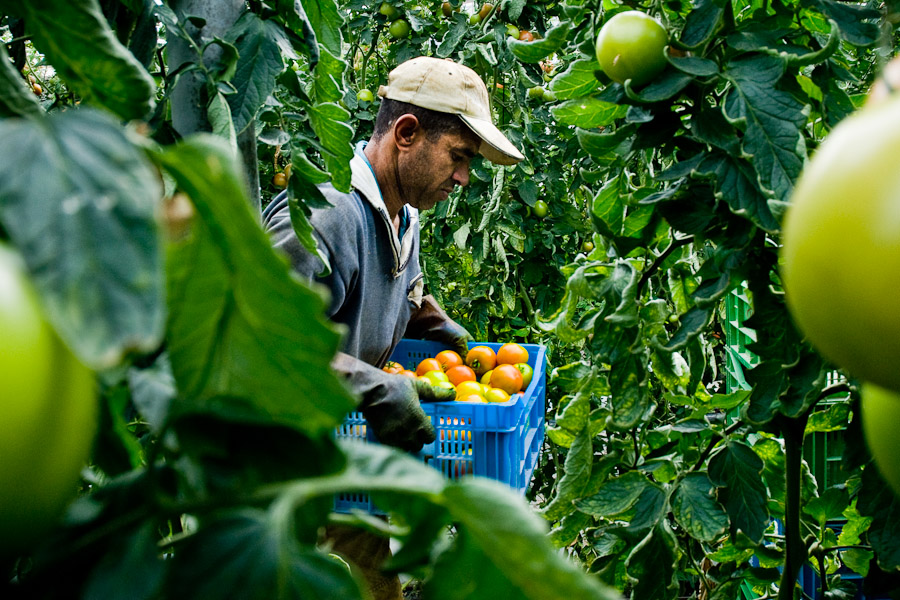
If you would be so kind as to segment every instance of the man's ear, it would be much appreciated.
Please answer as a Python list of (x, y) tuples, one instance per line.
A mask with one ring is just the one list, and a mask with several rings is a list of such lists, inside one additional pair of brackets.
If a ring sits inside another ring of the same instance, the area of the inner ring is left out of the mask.
[(400, 148), (406, 148), (412, 146), (424, 133), (420, 123), (416, 116), (407, 113), (399, 117), (395, 122), (392, 130), (395, 144)]

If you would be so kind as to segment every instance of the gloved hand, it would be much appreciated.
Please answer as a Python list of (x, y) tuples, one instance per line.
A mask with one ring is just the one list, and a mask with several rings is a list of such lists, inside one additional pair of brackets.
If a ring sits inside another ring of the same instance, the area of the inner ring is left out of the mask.
[(424, 381), (400, 375), (388, 373), (344, 353), (338, 353), (332, 363), (332, 368), (346, 378), (351, 389), (362, 397), (360, 408), (379, 442), (410, 452), (417, 452), (427, 443), (434, 441), (436, 437), (433, 425), (421, 407), (420, 402), (452, 401), (455, 396), (455, 390), (435, 387)]
[(420, 339), (440, 342), (449, 346), (464, 358), (468, 350), (468, 342), (474, 340), (466, 329), (451, 319), (447, 314), (437, 303), (432, 295), (427, 295), (422, 297), (422, 305), (412, 313), (404, 337), (415, 339)]

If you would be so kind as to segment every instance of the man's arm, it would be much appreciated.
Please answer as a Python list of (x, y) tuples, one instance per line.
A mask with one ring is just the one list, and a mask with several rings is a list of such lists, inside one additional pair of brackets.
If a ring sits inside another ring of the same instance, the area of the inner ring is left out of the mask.
[(432, 295), (427, 295), (422, 298), (421, 306), (413, 312), (406, 329), (405, 337), (415, 339), (422, 339), (444, 343), (452, 348), (464, 358), (468, 350), (468, 342), (472, 341), (472, 337), (466, 329), (451, 319), (439, 305)]

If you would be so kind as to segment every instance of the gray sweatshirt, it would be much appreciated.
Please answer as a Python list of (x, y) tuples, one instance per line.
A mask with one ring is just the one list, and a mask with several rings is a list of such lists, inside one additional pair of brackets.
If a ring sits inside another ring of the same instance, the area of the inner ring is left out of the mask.
[(359, 144), (351, 164), (351, 193), (341, 193), (328, 183), (318, 187), (333, 207), (312, 209), (310, 220), (320, 251), (326, 255), (332, 267), (331, 274), (319, 276), (323, 269), (322, 262), (302, 246), (292, 227), (286, 192), (279, 194), (263, 214), (263, 223), (275, 246), (286, 252), (296, 272), (307, 281), (315, 281), (326, 286), (332, 297), (327, 315), (335, 322), (346, 325), (347, 331), (341, 350), (375, 367), (382, 367), (405, 332), (412, 311), (420, 305), (423, 291), (423, 278), (418, 260), (419, 232), (418, 211), (405, 205), (407, 226), (400, 239), (391, 224), (375, 175)]

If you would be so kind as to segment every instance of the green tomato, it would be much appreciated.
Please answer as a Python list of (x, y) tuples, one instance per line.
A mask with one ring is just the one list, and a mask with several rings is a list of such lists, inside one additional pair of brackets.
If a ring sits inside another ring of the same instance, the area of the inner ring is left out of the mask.
[(402, 39), (408, 37), (410, 33), (410, 25), (405, 19), (397, 19), (390, 24), (389, 31), (391, 36), (396, 39)]
[(900, 311), (896, 282), (900, 274), (900, 231), (898, 209), (900, 205), (900, 170), (896, 169), (896, 158), (900, 149), (900, 98), (894, 98), (876, 106), (866, 107), (843, 121), (831, 132), (804, 169), (791, 196), (791, 203), (784, 221), (781, 255), (781, 273), (788, 307), (799, 329), (824, 356), (862, 379), (895, 391), (900, 391)]
[(398, 18), (400, 14), (400, 12), (397, 8), (386, 2), (383, 2), (379, 8), (379, 13), (386, 17), (388, 21), (392, 21)]
[(535, 86), (528, 89), (526, 93), (527, 98), (534, 99), (541, 99), (545, 96), (545, 91), (543, 87), (539, 86)]
[(443, 370), (432, 370), (434, 371), (429, 371), (422, 375), (423, 378), (433, 385), (437, 385), (442, 382), (449, 382), (448, 376), (446, 374)]
[(475, 25), (479, 24), (482, 20), (481, 14), (477, 13), (473, 13), (473, 14), (469, 16), (469, 24), (471, 25)]
[(97, 406), (92, 372), (79, 362), (63, 344), (43, 317), (36, 295), (15, 253), (0, 245), (0, 353), (0, 380), (4, 383), (0, 398), (0, 491), (0, 555), (7, 555), (26, 548), (50, 528), (76, 494), (80, 472), (89, 457), (96, 426)]
[(357, 93), (357, 100), (363, 102), (370, 102), (374, 101), (374, 95), (372, 91), (368, 89), (364, 88)]
[(514, 366), (519, 370), (522, 375), (523, 380), (522, 389), (523, 391), (528, 387), (531, 382), (533, 378), (533, 369), (529, 364), (525, 363), (516, 363)]
[(878, 470), (896, 494), (900, 495), (900, 437), (896, 432), (896, 425), (900, 417), (900, 395), (867, 382), (861, 388), (861, 408), (862, 426), (866, 441)]
[(520, 35), (520, 31), (517, 26), (511, 24), (507, 24), (506, 27), (508, 37), (512, 37), (518, 41)]
[(596, 41), (596, 55), (602, 70), (615, 82), (622, 83), (630, 79), (633, 85), (638, 86), (648, 83), (662, 71), (668, 62), (664, 50), (667, 43), (667, 31), (656, 19), (639, 11), (626, 11), (615, 15), (603, 25)]
[(594, 245), (592, 241), (588, 240), (584, 240), (582, 246), (582, 250), (587, 253), (588, 253), (594, 250)]
[(535, 216), (540, 218), (544, 218), (548, 213), (549, 208), (546, 202), (542, 200), (537, 200), (534, 205), (533, 209)]

